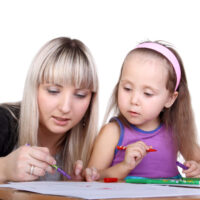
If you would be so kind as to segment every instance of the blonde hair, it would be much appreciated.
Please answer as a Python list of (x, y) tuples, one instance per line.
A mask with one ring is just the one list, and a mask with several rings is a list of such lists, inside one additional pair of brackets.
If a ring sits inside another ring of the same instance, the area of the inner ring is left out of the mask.
[[(62, 146), (62, 154), (64, 169), (69, 173), (71, 173), (73, 169), (73, 165), (76, 160), (81, 159), (86, 167), (91, 153), (93, 143), (97, 133), (98, 111), (98, 79), (93, 58), (89, 50), (81, 41), (64, 37), (60, 37), (50, 41), (43, 46), (35, 57), (28, 72), (25, 84), (23, 98), (21, 103), (21, 107), (19, 125), (19, 145), (23, 145), (27, 143), (31, 145), (38, 145), (39, 112), (38, 108), (37, 95), (38, 88), (40, 84), (46, 82), (58, 84), (72, 84), (76, 87), (81, 88), (86, 88), (92, 90), (92, 98), (88, 109), (84, 117), (77, 125), (67, 132), (62, 140), (58, 145)], [(85, 125), (83, 128), (83, 122)]]
[[(185, 72), (182, 60), (178, 53), (174, 50), (171, 46), (167, 45), (160, 41), (156, 41), (156, 42), (165, 46), (171, 51), (172, 51), (178, 60), (181, 68), (181, 78), (179, 86), (177, 90), (178, 92), (178, 96), (176, 100), (173, 105), (169, 108), (163, 110), (160, 115), (161, 122), (165, 124), (167, 128), (172, 128), (173, 133), (178, 147), (178, 149), (185, 159), (195, 159), (194, 156), (197, 149), (200, 150), (197, 143), (197, 135), (195, 123), (188, 86)], [(129, 56), (136, 52), (143, 54), (145, 56), (149, 55), (162, 60), (166, 64), (167, 62), (168, 70), (168, 78), (166, 87), (170, 93), (174, 92), (176, 84), (176, 75), (172, 65), (164, 56), (154, 50), (141, 48), (142, 49), (134, 49), (129, 52), (124, 60), (121, 70), (119, 80), (114, 89), (108, 107), (107, 111), (105, 115), (104, 122), (105, 123), (109, 116), (111, 111), (120, 118), (125, 125), (127, 125), (127, 122), (120, 112), (118, 108), (117, 101), (119, 81), (120, 81), (124, 64)]]

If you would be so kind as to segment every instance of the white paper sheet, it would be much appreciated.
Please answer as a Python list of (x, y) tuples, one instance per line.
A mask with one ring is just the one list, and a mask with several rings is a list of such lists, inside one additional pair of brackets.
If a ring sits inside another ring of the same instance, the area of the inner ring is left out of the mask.
[(29, 191), (43, 194), (54, 195), (73, 197), (88, 199), (95, 199), (116, 198), (125, 198), (160, 197), (178, 196), (191, 195), (200, 195), (200, 188), (190, 188), (176, 187), (156, 185), (144, 184), (140, 184), (118, 183), (112, 183), (90, 182), (91, 183), (85, 182), (47, 182), (37, 181), (35, 182), (21, 182), (17, 183), (11, 182), (8, 184), (4, 184), (0, 185), (0, 187), (5, 187), (16, 188), (14, 189)]

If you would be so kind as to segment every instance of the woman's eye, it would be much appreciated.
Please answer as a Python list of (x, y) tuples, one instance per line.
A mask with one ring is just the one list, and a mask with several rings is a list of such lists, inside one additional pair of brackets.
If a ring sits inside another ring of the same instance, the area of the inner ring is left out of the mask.
[(48, 93), (52, 94), (56, 94), (60, 92), (59, 91), (58, 89), (49, 88), (47, 89)]
[(77, 93), (74, 95), (79, 98), (83, 98), (87, 96), (85, 95), (87, 94)]

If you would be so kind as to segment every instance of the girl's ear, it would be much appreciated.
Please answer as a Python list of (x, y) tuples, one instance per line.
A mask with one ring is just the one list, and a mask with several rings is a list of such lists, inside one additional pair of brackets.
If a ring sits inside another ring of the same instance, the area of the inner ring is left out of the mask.
[(170, 108), (173, 104), (178, 96), (178, 92), (176, 90), (174, 93), (170, 95), (168, 100), (165, 105), (165, 108)]

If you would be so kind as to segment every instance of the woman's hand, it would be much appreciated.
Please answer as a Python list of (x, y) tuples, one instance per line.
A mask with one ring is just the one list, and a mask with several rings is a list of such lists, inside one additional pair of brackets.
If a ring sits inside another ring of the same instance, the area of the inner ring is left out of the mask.
[(147, 153), (147, 149), (148, 150), (153, 147), (149, 146), (147, 146), (144, 142), (140, 141), (139, 141), (137, 142), (136, 142), (127, 146), (126, 150), (125, 155), (124, 161), (122, 162), (124, 166), (126, 166), (127, 169), (131, 170), (135, 168), (142, 160)]
[(195, 161), (187, 161), (183, 164), (189, 168), (186, 170), (181, 171), (187, 176), (185, 177), (196, 178), (200, 178), (200, 163), (198, 163)]
[(56, 171), (50, 166), (57, 163), (56, 162), (54, 158), (50, 155), (49, 149), (45, 147), (27, 146), (21, 146), (16, 150), (11, 153), (7, 156), (3, 158), (4, 165), (4, 169), (3, 169), (5, 176), (6, 181), (30, 181), (38, 179), (40, 176), (44, 176), (46, 172), (53, 173)]

